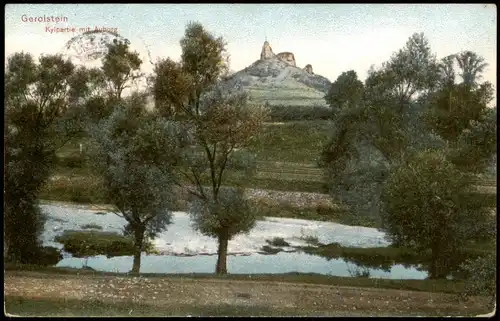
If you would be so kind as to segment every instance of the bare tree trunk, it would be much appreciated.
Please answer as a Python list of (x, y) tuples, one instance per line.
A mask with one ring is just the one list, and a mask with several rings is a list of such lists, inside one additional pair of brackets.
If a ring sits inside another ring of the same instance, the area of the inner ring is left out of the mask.
[(134, 251), (133, 266), (131, 272), (133, 274), (139, 274), (140, 270), (141, 260), (141, 254), (143, 245), (144, 233), (144, 229), (137, 229), (134, 231), (135, 241), (134, 247), (135, 247)]
[(227, 274), (227, 256), (228, 242), (228, 238), (226, 237), (219, 237), (218, 240), (218, 256), (216, 268), (216, 274), (220, 275)]
[(441, 266), (441, 257), (440, 257), (442, 253), (441, 249), (438, 243), (437, 243), (432, 247), (431, 260), (429, 270), (429, 279), (438, 279), (443, 278)]
[(428, 277), (430, 279), (437, 279), (437, 264), (433, 259), (430, 263)]

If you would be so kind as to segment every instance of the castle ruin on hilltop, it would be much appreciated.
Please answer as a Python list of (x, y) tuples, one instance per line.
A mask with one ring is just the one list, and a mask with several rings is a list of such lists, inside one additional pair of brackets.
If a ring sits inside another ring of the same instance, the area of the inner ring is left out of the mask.
[[(265, 60), (275, 58), (277, 58), (282, 61), (292, 66), (297, 67), (295, 57), (293, 53), (289, 52), (281, 52), (277, 54), (274, 54), (270, 45), (267, 39), (264, 43), (261, 51), (260, 60)], [(308, 64), (302, 69), (306, 72), (310, 74), (314, 74), (313, 72), (312, 65)]]

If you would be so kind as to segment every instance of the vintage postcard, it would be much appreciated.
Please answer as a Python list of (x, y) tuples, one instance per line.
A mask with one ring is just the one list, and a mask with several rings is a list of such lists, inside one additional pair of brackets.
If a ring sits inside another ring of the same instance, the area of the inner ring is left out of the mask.
[(5, 314), (12, 316), (148, 316), (492, 316), (496, 310), (497, 58), (497, 7), (487, 4), (9, 4), (5, 5), (4, 216)]

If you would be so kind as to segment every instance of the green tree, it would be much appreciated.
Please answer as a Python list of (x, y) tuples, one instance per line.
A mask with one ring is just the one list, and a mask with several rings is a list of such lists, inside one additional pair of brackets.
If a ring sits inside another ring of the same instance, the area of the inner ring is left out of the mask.
[(398, 101), (401, 110), (411, 102), (415, 95), (423, 93), (430, 90), (436, 85), (438, 66), (435, 56), (431, 51), (427, 38), (421, 33), (414, 33), (407, 41), (404, 48), (401, 49), (392, 56), (388, 62), (383, 65), (384, 72), (388, 73), (388, 79), (384, 81), (395, 97)]
[(464, 51), (455, 55), (458, 64), (461, 70), (460, 75), (462, 79), (464, 84), (468, 86), (475, 86), (482, 76), (481, 75), (484, 71), (488, 65), (484, 60), (484, 58), (471, 51)]
[[(219, 245), (216, 272), (222, 274), (227, 273), (226, 261), (228, 240), (235, 234), (234, 227), (241, 227), (240, 233), (246, 231), (249, 216), (256, 220), (255, 212), (246, 213), (245, 204), (231, 201), (231, 210), (240, 213), (235, 207), (237, 203), (241, 205), (241, 215), (233, 215), (229, 226), (226, 212), (217, 210), (219, 207), (212, 204), (220, 204), (220, 191), (229, 169), (238, 163), (237, 167), (242, 168), (250, 175), (255, 167), (252, 157), (244, 156), (244, 149), (251, 139), (260, 132), (268, 113), (263, 107), (247, 105), (247, 95), (240, 93), (229, 94), (220, 89), (217, 85), (227, 70), (227, 59), (225, 55), (225, 41), (208, 32), (198, 23), (191, 23), (186, 27), (185, 35), (181, 42), (182, 51), (181, 62), (177, 63), (167, 59), (157, 63), (154, 74), (150, 80), (155, 97), (156, 107), (161, 109), (160, 114), (177, 120), (183, 129), (178, 135), (184, 150), (177, 169), (180, 176), (189, 183), (188, 192), (206, 205), (195, 206), (191, 212), (195, 219), (199, 216), (195, 210), (206, 209), (216, 211), (211, 214), (213, 224), (201, 224), (196, 226), (204, 226), (203, 231), (208, 235), (217, 237)], [(208, 233), (207, 226), (214, 226), (214, 230)], [(222, 230), (217, 227), (222, 226)]]
[(108, 51), (102, 60), (102, 69), (107, 87), (110, 97), (117, 99), (121, 98), (123, 90), (127, 88), (130, 88), (133, 82), (144, 76), (140, 71), (140, 69), (142, 62), (137, 52), (131, 52), (127, 43), (116, 41), (116, 42), (108, 46)]
[(133, 235), (135, 249), (132, 273), (139, 273), (141, 261), (141, 253), (146, 247), (145, 237), (152, 238), (166, 229), (167, 225), (171, 223), (171, 213), (168, 209), (174, 200), (173, 185), (173, 171), (174, 161), (179, 152), (176, 139), (172, 134), (176, 132), (175, 123), (154, 117), (145, 111), (146, 96), (135, 94), (120, 102), (110, 117), (91, 127), (90, 134), (91, 143), (88, 155), (91, 166), (103, 180), (103, 187), (110, 202), (117, 209), (116, 214), (128, 222), (126, 232)]
[(212, 34), (206, 31), (200, 23), (194, 22), (190, 22), (185, 31), (185, 36), (181, 39), (180, 43), (182, 51), (181, 58), (183, 71), (190, 76), (192, 83), (192, 92), (189, 96), (189, 101), (188, 105), (194, 107), (194, 112), (198, 115), (201, 99), (201, 95), (218, 82), (228, 71), (228, 57), (226, 51), (226, 43), (222, 37), (216, 37)]
[(444, 278), (450, 271), (452, 262), (456, 262), (456, 258), (462, 255), (460, 251), (472, 241), (480, 241), (491, 240), (495, 233), (494, 220), (489, 209), (484, 206), (478, 198), (473, 196), (470, 183), (470, 177), (457, 169), (453, 164), (446, 159), (446, 155), (441, 151), (422, 151), (409, 158), (407, 162), (396, 169), (391, 173), (384, 186), (381, 196), (381, 214), (383, 225), (383, 229), (393, 245), (412, 248), (423, 254), (427, 251), (431, 251), (429, 274), (429, 278)]
[(471, 120), (468, 127), (462, 131), (457, 140), (452, 145), (448, 152), (448, 156), (451, 162), (461, 170), (469, 173), (482, 174), (486, 173), (491, 167), (492, 160), (495, 156), (497, 151), (497, 107), (489, 108), (483, 111), (478, 120)]
[(334, 111), (347, 108), (353, 108), (358, 105), (361, 101), (363, 93), (363, 82), (358, 80), (356, 72), (351, 70), (341, 74), (331, 86), (325, 98), (326, 102), (331, 106)]
[(238, 188), (222, 188), (217, 195), (217, 199), (214, 199), (210, 193), (210, 200), (195, 200), (191, 205), (189, 210), (192, 220), (193, 227), (206, 235), (217, 239), (219, 243), (218, 250), (218, 258), (216, 268), (216, 274), (227, 274), (227, 258), (228, 242), (235, 236), (242, 233), (247, 233), (255, 226), (258, 213), (252, 206), (244, 196), (243, 190)]
[[(441, 83), (445, 84), (440, 86), (429, 98), (425, 104), (427, 108), (424, 114), (424, 118), (428, 126), (448, 143), (448, 151), (449, 159), (462, 170), (479, 174), (485, 171), (496, 151), (496, 107), (492, 108), (488, 106), (493, 99), (494, 91), (492, 84), (488, 82), (478, 83), (482, 76), (481, 74), (486, 65), (483, 58), (473, 52), (468, 51), (444, 58), (442, 65), (446, 65), (446, 72), (441, 73)], [(459, 83), (454, 82), (455, 69), (452, 63), (455, 56), (457, 60), (463, 81)]]
[(454, 63), (456, 60), (456, 55), (450, 55), (441, 59), (441, 60), (438, 64), (438, 83), (441, 88), (449, 88), (455, 84), (456, 74), (454, 67)]
[(108, 85), (106, 81), (106, 76), (102, 68), (90, 68), (80, 67), (75, 72), (73, 76), (76, 85), (74, 89), (71, 93), (71, 97), (75, 97), (74, 101), (79, 104), (84, 112), (86, 120), (95, 123), (109, 116), (113, 110), (113, 104), (109, 103), (114, 95), (109, 93), (108, 89)]
[(323, 165), (326, 173), (325, 178), (335, 199), (349, 206), (353, 212), (359, 215), (377, 217), (379, 197), (382, 185), (392, 167), (398, 165), (410, 154), (419, 149), (440, 145), (440, 141), (431, 136), (422, 125), (421, 106), (416, 103), (417, 97), (428, 94), (436, 85), (438, 78), (438, 70), (436, 61), (423, 34), (414, 34), (409, 39), (404, 48), (398, 51), (378, 70), (373, 67), (368, 71), (368, 75), (363, 88), (361, 101), (348, 111), (342, 111), (334, 118), (332, 139), (326, 145), (322, 153)]
[(81, 93), (75, 90), (74, 75), (75, 67), (69, 62), (64, 60), (58, 55), (41, 56), (37, 64), (29, 53), (16, 53), (8, 58), (5, 74), (5, 116), (4, 137), (6, 141), (5, 156), (5, 212), (4, 219), (5, 229), (4, 240), (7, 259), (24, 263), (33, 262), (39, 252), (39, 237), (43, 230), (44, 216), (38, 208), (36, 200), (40, 189), (48, 179), (55, 163), (55, 152), (77, 133), (81, 131), (81, 112), (73, 102)]
[(490, 83), (486, 82), (473, 89), (464, 84), (457, 84), (438, 90), (432, 95), (427, 103), (427, 110), (425, 116), (428, 126), (447, 141), (453, 142), (457, 140), (464, 130), (468, 128), (472, 121), (482, 121), (485, 112), (489, 109), (488, 104), (492, 99), (494, 90)]
[(148, 78), (151, 85), (151, 91), (155, 99), (155, 109), (162, 117), (175, 117), (182, 116), (183, 110), (188, 104), (193, 87), (192, 77), (187, 73), (183, 71), (182, 64), (167, 58), (168, 59), (158, 61), (154, 67), (153, 74)]

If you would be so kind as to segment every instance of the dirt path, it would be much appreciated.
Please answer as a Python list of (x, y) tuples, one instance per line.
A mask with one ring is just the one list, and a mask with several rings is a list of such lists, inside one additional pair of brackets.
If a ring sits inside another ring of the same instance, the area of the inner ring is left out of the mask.
[(294, 309), (294, 311), (309, 311), (317, 315), (344, 316), (376, 316), (387, 315), (391, 316), (414, 315), (474, 315), (488, 312), (482, 301), (476, 298), (466, 303), (458, 303), (452, 295), (446, 294), (367, 288), (361, 288), (272, 282), (200, 279), (156, 277), (149, 278), (145, 277), (85, 276), (49, 274), (30, 272), (13, 272), (7, 271), (5, 275), (5, 296), (20, 296), (33, 299), (49, 298), (54, 299), (59, 298), (85, 300), (99, 300), (105, 302), (139, 302), (155, 306), (167, 306), (185, 305), (210, 306), (224, 304), (243, 306), (258, 306), (273, 309)]

